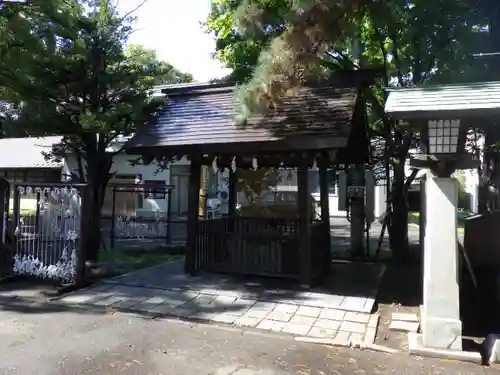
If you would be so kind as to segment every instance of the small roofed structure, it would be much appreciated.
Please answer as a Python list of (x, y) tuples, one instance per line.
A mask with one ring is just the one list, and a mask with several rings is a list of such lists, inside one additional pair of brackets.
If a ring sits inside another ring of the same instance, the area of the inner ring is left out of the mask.
[(385, 110), (393, 119), (416, 120), (442, 118), (449, 118), (472, 119), (477, 121), (478, 118), (483, 118), (500, 115), (500, 82), (473, 82), (475, 83), (425, 86), (401, 89), (391, 89), (385, 106)]
[(53, 158), (47, 157), (52, 151), (53, 146), (59, 144), (63, 138), (59, 136), (50, 136), (46, 137), (4, 138), (0, 139), (0, 176), (12, 182), (36, 181), (53, 182), (60, 182), (64, 164), (61, 160), (56, 160)]
[[(460, 245), (457, 236), (456, 212), (459, 186), (450, 175), (457, 169), (469, 169), (477, 166), (478, 162), (466, 149), (467, 131), (472, 127), (498, 133), (498, 117), (500, 113), (500, 82), (479, 82), (475, 83), (428, 86), (390, 90), (385, 110), (392, 119), (399, 121), (399, 125), (419, 132), (422, 152), (418, 159), (412, 160), (412, 165), (427, 169), (423, 191), (425, 200), (420, 215), (420, 236), (423, 249), (423, 301), (421, 321), (422, 339), (420, 351), (428, 349), (462, 350), (462, 310), (460, 304)], [(499, 223), (499, 217), (488, 213), (469, 217), (466, 221), (463, 247), (468, 255), (463, 258), (469, 271), (483, 271), (484, 264), (489, 269), (497, 263), (500, 238), (495, 230)], [(475, 283), (474, 272), (470, 272)]]
[[(364, 105), (361, 91), (368, 83), (367, 75), (359, 72), (338, 78), (332, 83), (301, 88), (285, 98), (265, 115), (249, 117), (243, 125), (238, 119), (239, 105), (233, 85), (177, 85), (164, 89), (168, 102), (151, 122), (140, 130), (125, 146), (127, 153), (142, 156), (146, 160), (187, 156), (191, 160), (188, 202), (186, 272), (217, 271), (241, 274), (264, 275), (296, 279), (307, 286), (330, 269), (330, 231), (328, 202), (327, 169), (339, 162), (365, 162), (368, 154)], [(253, 217), (236, 215), (235, 175), (238, 169), (277, 168), (298, 168), (298, 214), (292, 217)], [(200, 219), (198, 212), (202, 165), (229, 170), (229, 212), (227, 216), (209, 220)], [(308, 189), (308, 171), (314, 164), (319, 168), (321, 191), (321, 219), (316, 221), (311, 213)]]

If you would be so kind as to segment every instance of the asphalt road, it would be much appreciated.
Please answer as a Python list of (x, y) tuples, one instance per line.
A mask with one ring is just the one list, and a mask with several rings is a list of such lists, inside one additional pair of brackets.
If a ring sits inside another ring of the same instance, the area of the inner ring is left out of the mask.
[(279, 334), (254, 332), (210, 325), (201, 325), (170, 320), (156, 320), (140, 318), (120, 313), (99, 313), (81, 310), (56, 309), (52, 306), (32, 299), (26, 300), (0, 297), (0, 375), (77, 375), (88, 374), (111, 375), (268, 375), (308, 374), (377, 375), (385, 374), (410, 375), (432, 374), (439, 375), (480, 374), (489, 375), (498, 374), (499, 369), (485, 368), (476, 365), (411, 357), (404, 354), (393, 355), (295, 342), (291, 337)]

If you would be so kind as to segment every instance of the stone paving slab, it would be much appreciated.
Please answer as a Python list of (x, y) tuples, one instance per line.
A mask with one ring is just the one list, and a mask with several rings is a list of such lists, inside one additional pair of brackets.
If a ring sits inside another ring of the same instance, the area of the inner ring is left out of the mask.
[(311, 311), (316, 311), (321, 308), (368, 313), (372, 311), (374, 305), (379, 283), (385, 269), (383, 265), (375, 264), (332, 264), (331, 280), (325, 286), (308, 290), (290, 289), (282, 284), (268, 285), (269, 281), (245, 281), (219, 275), (209, 274), (204, 274), (200, 276), (191, 276), (184, 273), (184, 260), (177, 260), (104, 281), (111, 286), (133, 288), (140, 295), (139, 289), (158, 289), (165, 291), (181, 293), (189, 291), (194, 293), (239, 299), (246, 299), (301, 307), (306, 307)]
[(327, 338), (336, 338), (348, 340), (373, 340), (378, 320), (371, 314), (335, 309), (325, 307), (300, 305), (301, 301), (283, 303), (275, 301), (271, 302), (254, 299), (224, 295), (208, 294), (191, 291), (177, 291), (108, 284), (77, 291), (56, 301), (66, 305), (88, 305), (103, 308), (114, 309), (122, 312), (143, 314), (155, 317), (169, 316), (184, 319), (194, 319), (202, 321), (286, 333), (294, 335)]

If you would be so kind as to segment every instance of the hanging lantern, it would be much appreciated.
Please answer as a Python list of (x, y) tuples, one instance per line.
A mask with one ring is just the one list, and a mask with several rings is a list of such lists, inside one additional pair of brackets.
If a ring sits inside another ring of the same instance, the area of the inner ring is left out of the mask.
[(214, 157), (213, 161), (212, 166), (214, 173), (217, 173), (218, 172), (218, 168), (217, 157)]
[(233, 173), (235, 173), (237, 168), (236, 159), (236, 157), (233, 157), (231, 164), (231, 168)]
[(258, 166), (258, 161), (256, 157), (254, 157), (252, 162), (252, 166), (254, 171), (257, 170)]

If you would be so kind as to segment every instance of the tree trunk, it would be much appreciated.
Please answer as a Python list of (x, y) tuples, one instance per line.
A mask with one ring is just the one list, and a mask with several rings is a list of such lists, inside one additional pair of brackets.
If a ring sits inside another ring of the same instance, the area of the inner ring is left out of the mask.
[(392, 253), (395, 260), (403, 260), (408, 259), (409, 255), (408, 240), (408, 210), (406, 197), (405, 178), (404, 163), (397, 162), (393, 164), (394, 175), (391, 190), (391, 197), (392, 197), (389, 222), (389, 240)]
[(87, 233), (88, 238), (85, 242), (85, 247), (83, 251), (86, 261), (97, 262), (99, 257), (99, 252), (101, 245), (101, 211), (104, 201), (106, 189), (109, 181), (109, 168), (105, 168), (109, 163), (96, 163), (98, 164), (92, 167), (89, 162), (89, 166), (87, 169), (87, 181), (89, 192), (87, 197), (89, 201), (87, 206), (89, 211), (86, 214), (90, 215)]
[(86, 255), (86, 261), (97, 262), (98, 260), (100, 247), (101, 237), (101, 225), (100, 214), (102, 205), (99, 196), (100, 187), (90, 183), (91, 180), (89, 180), (89, 187), (88, 187), (90, 191), (89, 196), (90, 201), (89, 204), (89, 210), (91, 218), (89, 221), (89, 226), (87, 234), (88, 235), (88, 239), (86, 243), (87, 248), (83, 250)]

